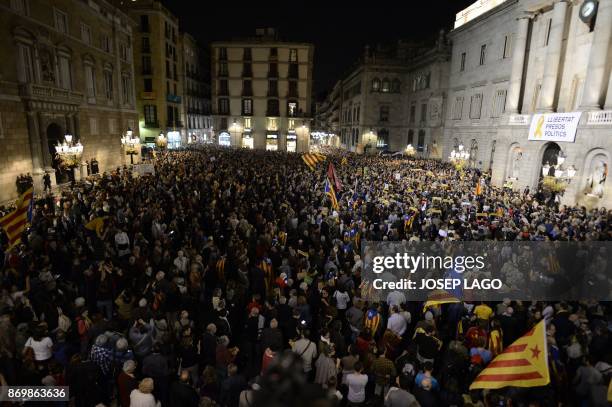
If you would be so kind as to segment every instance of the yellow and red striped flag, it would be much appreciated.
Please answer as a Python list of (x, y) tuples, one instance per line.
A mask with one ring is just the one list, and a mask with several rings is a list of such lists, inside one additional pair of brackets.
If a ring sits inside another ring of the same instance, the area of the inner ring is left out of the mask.
[(550, 381), (548, 361), (545, 322), (544, 319), (526, 334), (504, 349), (501, 354), (494, 358), (476, 378), (470, 386), (470, 390), (475, 389), (497, 389), (509, 386), (516, 387), (535, 387), (547, 385)]
[(479, 178), (476, 185), (475, 190), (475, 195), (480, 196), (482, 194), (482, 190), (481, 179)]
[(427, 300), (424, 305), (423, 312), (425, 312), (429, 307), (449, 303), (457, 303), (462, 302), (458, 298), (454, 296), (446, 290), (433, 290), (428, 296)]
[(9, 241), (8, 251), (21, 242), (21, 236), (31, 218), (31, 207), (33, 200), (33, 188), (31, 187), (20, 196), (16, 204), (16, 209), (12, 212), (1, 218), (0, 219), (0, 226), (7, 234)]
[(325, 191), (326, 195), (330, 198), (331, 204), (333, 210), (337, 210), (339, 209), (339, 205), (334, 187), (329, 181), (330, 180), (326, 179), (325, 184)]
[(312, 170), (314, 170), (315, 166), (320, 162), (324, 161), (326, 157), (323, 154), (319, 153), (304, 153), (301, 158), (308, 167)]

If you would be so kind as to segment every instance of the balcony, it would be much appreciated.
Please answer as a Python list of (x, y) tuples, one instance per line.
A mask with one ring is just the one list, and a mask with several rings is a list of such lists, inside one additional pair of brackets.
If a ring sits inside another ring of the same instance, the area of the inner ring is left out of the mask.
[(154, 100), (156, 97), (156, 93), (154, 92), (144, 92), (144, 91), (140, 93), (140, 98), (144, 100)]
[(158, 121), (146, 122), (145, 120), (144, 127), (145, 128), (159, 128), (159, 123)]
[(142, 75), (153, 75), (153, 71), (152, 68), (143, 68), (142, 71)]
[(167, 123), (167, 127), (170, 128), (180, 128), (184, 127), (182, 122), (178, 120), (174, 121), (169, 120)]
[(593, 111), (588, 113), (587, 125), (612, 125), (612, 110), (606, 110), (602, 111)]
[(149, 24), (145, 24), (140, 26), (140, 32), (143, 33), (149, 33), (150, 31), (150, 26)]
[(180, 104), (182, 101), (182, 100), (181, 96), (172, 94), (167, 94), (166, 97), (167, 102), (176, 103)]
[(146, 54), (150, 54), (151, 52), (151, 47), (149, 46), (143, 46), (141, 50), (142, 53)]
[(271, 117), (278, 117), (280, 116), (280, 112), (279, 109), (268, 109), (266, 112), (266, 116)]
[(83, 103), (84, 99), (83, 93), (77, 92), (71, 90), (52, 87), (36, 84), (29, 83), (19, 85), (19, 95), (24, 98), (31, 99), (36, 99), (48, 101), (54, 101), (72, 104), (79, 104)]

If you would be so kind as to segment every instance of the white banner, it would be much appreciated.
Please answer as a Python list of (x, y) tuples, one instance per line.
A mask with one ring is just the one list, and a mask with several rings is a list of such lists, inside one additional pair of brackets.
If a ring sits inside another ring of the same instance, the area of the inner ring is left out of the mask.
[(581, 112), (570, 112), (566, 113), (558, 113), (536, 114), (533, 115), (529, 131), (528, 141), (544, 141), (567, 142), (573, 143), (575, 139), (577, 127), (581, 116)]

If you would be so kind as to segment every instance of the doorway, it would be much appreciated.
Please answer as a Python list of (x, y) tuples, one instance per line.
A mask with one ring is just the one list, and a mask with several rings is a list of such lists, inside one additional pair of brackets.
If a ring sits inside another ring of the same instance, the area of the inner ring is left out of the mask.
[[(561, 150), (560, 146), (557, 143), (551, 142), (546, 147), (544, 151), (541, 163), (541, 168), (543, 168), (547, 163), (550, 167), (547, 175), (554, 177), (555, 173), (555, 167), (558, 163), (559, 154)], [(542, 170), (540, 170), (540, 178), (544, 177)]]

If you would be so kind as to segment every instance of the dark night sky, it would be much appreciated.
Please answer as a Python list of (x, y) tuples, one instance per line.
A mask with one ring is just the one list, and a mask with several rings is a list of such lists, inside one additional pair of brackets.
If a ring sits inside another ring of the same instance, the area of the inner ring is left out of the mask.
[(196, 1), (174, 0), (163, 0), (164, 4), (179, 17), (180, 29), (193, 35), (202, 46), (207, 46), (210, 41), (230, 39), (236, 37), (253, 35), (256, 27), (277, 27), (282, 40), (311, 42), (315, 45), (314, 68), (314, 88), (317, 93), (329, 90), (337, 80), (343, 77), (363, 50), (364, 44), (391, 43), (399, 39), (410, 40), (421, 40), (435, 38), (440, 28), (451, 29), (457, 12), (476, 0), (405, 0), (401, 2), (384, 0), (370, 1), (368, 6), (355, 2), (347, 2), (336, 0), (318, 1), (253, 1), (245, 4), (234, 1), (204, 1), (200, 3), (204, 8), (195, 9)]

